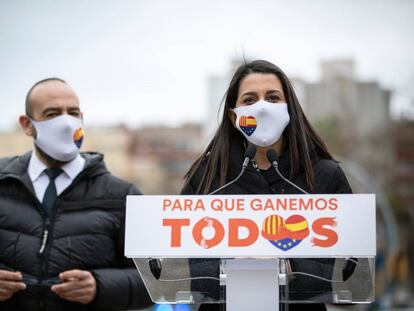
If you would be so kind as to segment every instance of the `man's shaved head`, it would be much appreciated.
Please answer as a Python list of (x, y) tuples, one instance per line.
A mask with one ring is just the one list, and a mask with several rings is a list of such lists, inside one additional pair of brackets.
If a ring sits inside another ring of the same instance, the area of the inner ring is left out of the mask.
[(34, 89), (41, 84), (53, 81), (61, 82), (62, 83), (66, 84), (68, 83), (64, 80), (56, 77), (51, 77), (49, 78), (43, 79), (37, 82), (31, 87), (26, 96), (25, 105), (25, 111), (27, 116), (32, 117), (32, 113), (31, 104), (30, 99), (31, 101), (31, 95)]
[[(83, 120), (83, 115), (80, 109), (79, 98), (73, 89), (62, 79), (54, 77), (41, 80), (37, 82), (31, 87), (26, 96), (26, 114), (20, 116), (19, 121), (26, 135), (30, 136), (36, 139), (37, 135), (37, 131), (33, 123), (33, 121), (41, 122), (53, 119), (63, 115), (66, 115)], [(48, 167), (58, 167), (63, 164), (49, 156), (35, 144), (35, 150), (37, 154)]]

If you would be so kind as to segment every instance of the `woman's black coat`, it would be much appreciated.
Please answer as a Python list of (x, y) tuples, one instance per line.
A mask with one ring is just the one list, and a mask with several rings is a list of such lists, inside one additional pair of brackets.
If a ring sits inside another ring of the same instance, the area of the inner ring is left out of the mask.
[[(316, 194), (352, 193), (351, 187), (338, 163), (334, 161), (320, 158), (313, 148), (310, 154), (313, 167), (314, 177), (314, 182), (312, 190), (307, 185), (303, 168), (299, 168), (299, 174), (289, 179), (294, 183), (309, 193)], [(275, 171), (272, 167), (265, 171), (259, 171), (250, 163), (246, 171), (238, 181), (222, 191), (220, 194), (301, 194), (298, 190), (284, 181)], [(291, 259), (292, 270), (311, 273), (330, 278), (332, 275), (333, 263), (331, 259)], [(219, 275), (219, 266), (217, 260), (213, 259), (190, 259), (192, 276)], [(332, 286), (327, 282), (319, 282), (313, 278), (302, 276), (290, 283), (290, 287), (300, 294), (301, 289), (309, 291), (309, 288), (315, 287), (315, 281), (319, 291), (330, 291)], [(235, 178), (241, 170), (243, 159), (244, 147), (232, 145), (227, 182)], [(200, 168), (183, 188), (182, 194), (196, 194), (205, 170), (203, 164)], [(287, 149), (279, 159), (279, 170), (287, 178), (290, 174), (289, 150)], [(327, 310), (323, 304), (290, 304), (290, 310)], [(210, 292), (218, 297), (219, 287), (218, 282), (211, 281), (207, 287)], [(193, 281), (192, 289), (206, 292), (206, 280), (201, 284)], [(204, 304), (199, 310), (219, 310), (219, 305), (210, 305)], [(219, 187), (219, 181), (217, 177), (213, 182), (211, 191)], [(202, 263), (208, 261), (208, 265)]]

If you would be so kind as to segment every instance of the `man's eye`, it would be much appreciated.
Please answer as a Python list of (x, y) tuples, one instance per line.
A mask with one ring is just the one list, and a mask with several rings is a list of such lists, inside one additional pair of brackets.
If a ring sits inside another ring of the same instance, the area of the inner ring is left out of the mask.
[(79, 117), (80, 116), (80, 112), (71, 112), (70, 115), (75, 117)]

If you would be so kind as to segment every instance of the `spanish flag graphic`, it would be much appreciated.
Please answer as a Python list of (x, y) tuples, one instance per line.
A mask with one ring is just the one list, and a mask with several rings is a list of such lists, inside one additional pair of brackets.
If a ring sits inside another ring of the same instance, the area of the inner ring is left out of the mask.
[(254, 116), (241, 116), (239, 120), (239, 125), (241, 129), (246, 135), (251, 136), (255, 130), (257, 126), (257, 124), (256, 120)]
[(299, 215), (292, 215), (285, 221), (286, 227), (289, 231), (289, 237), (292, 239), (298, 240), (302, 240), (308, 236), (309, 234), (308, 223), (306, 219), (303, 216)]

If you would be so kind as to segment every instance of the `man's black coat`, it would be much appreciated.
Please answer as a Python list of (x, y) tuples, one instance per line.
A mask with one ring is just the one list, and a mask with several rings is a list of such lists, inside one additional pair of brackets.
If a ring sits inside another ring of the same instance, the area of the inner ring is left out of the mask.
[[(135, 308), (149, 306), (151, 302), (146, 290), (131, 260), (125, 258), (123, 254), (124, 246), (124, 224), (126, 195), (141, 194), (136, 187), (117, 178), (110, 174), (104, 164), (102, 155), (95, 153), (81, 154), (85, 159), (85, 167), (68, 188), (58, 196), (51, 217), (46, 216), (39, 201), (36, 197), (27, 170), (30, 157), (30, 152), (22, 156), (0, 159), (0, 269), (21, 272), (28, 288), (17, 293), (11, 299), (0, 303), (0, 310), (26, 311), (37, 310), (117, 310), (134, 307)], [(50, 290), (50, 286), (59, 281), (58, 274), (71, 269), (89, 270), (97, 281), (97, 295), (92, 304), (86, 306), (62, 300)], [(40, 254), (41, 246), (45, 230), (48, 230), (46, 249)]]

